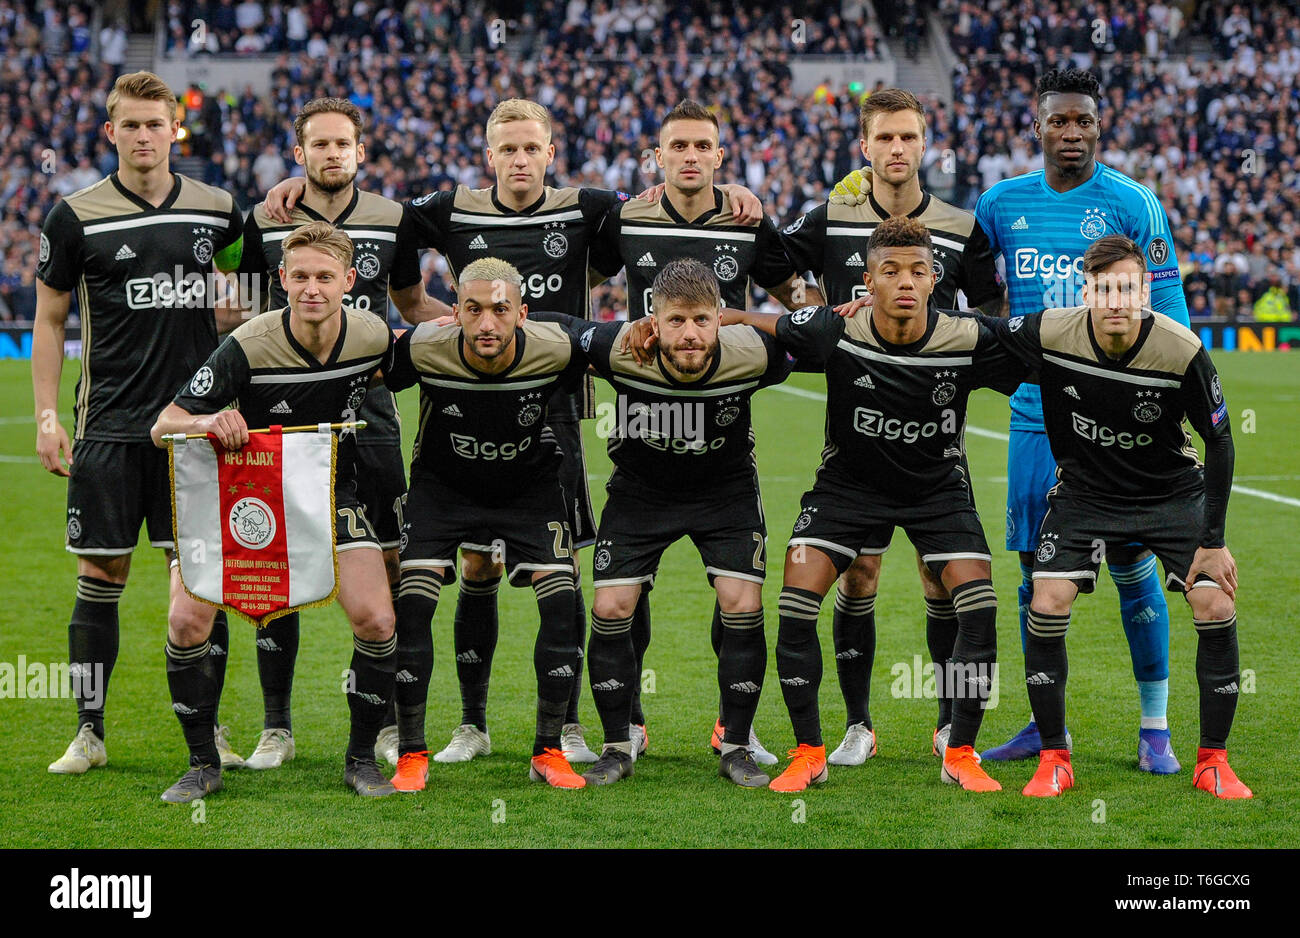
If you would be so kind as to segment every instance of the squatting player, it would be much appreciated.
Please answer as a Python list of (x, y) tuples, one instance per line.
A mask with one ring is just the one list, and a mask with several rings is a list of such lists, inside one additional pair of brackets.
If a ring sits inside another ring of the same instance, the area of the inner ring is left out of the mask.
[[(1168, 588), (1182, 591), (1191, 609), (1197, 637), (1196, 672), (1200, 695), (1200, 739), (1193, 785), (1225, 799), (1253, 797), (1227, 764), (1226, 744), (1236, 709), (1240, 676), (1235, 606), (1236, 566), (1223, 538), (1235, 457), (1228, 414), (1219, 377), (1206, 351), (1192, 331), (1152, 311), (1143, 246), (1120, 234), (1098, 238), (1083, 255), (1083, 306), (1052, 309), (991, 324), (1002, 340), (1038, 372), (1046, 424), (1060, 480), (1050, 493), (1035, 556), (1025, 669), (1029, 695), (1042, 741), (1038, 769), (1023, 794), (1054, 797), (1073, 785), (1074, 777), (1065, 734), (1066, 634), (1076, 594), (1093, 591), (1099, 565), (1096, 544), (1139, 543), (1161, 559)], [(1206, 456), (1202, 466), (1183, 423), (1185, 417), (1205, 442)]]
[[(118, 77), (108, 97), (105, 133), (118, 152), (119, 169), (105, 179), (64, 199), (49, 212), (40, 239), (32, 362), (38, 455), (47, 471), (68, 478), (66, 548), (77, 557), (77, 590), (67, 637), (79, 729), (63, 756), (48, 767), (52, 773), (81, 774), (106, 764), (104, 700), (119, 646), (118, 605), (143, 520), (152, 546), (173, 550), (167, 459), (148, 440), (149, 426), (175, 390), (217, 346), (212, 273), (237, 268), (242, 244), (242, 216), (230, 194), (169, 170), (169, 152), (179, 127), (174, 93), (154, 73), (136, 72)], [(77, 291), (82, 334), (81, 372), (76, 391), (74, 446), (56, 417), (65, 328), (73, 289)], [(216, 687), (207, 717), (207, 745), (217, 745), (226, 764), (240, 763), (217, 723), (216, 705), (225, 673), (227, 629), (224, 611), (217, 619), (210, 663)]]
[(560, 477), (561, 457), (555, 435), (544, 419), (546, 407), (557, 389), (577, 384), (588, 366), (576, 339), (554, 323), (528, 322), (521, 273), (506, 261), (489, 257), (469, 263), (459, 272), (455, 325), (422, 324), (400, 338), (385, 380), (392, 391), (420, 384), (419, 428), (414, 446), (410, 485), (403, 512), (401, 578), (397, 607), (398, 660), (397, 713), (401, 751), (393, 785), (407, 793), (425, 788), (428, 764), (424, 735), (428, 686), (433, 664), (432, 622), (441, 586), (453, 569), (457, 549), (464, 544), (501, 562), (514, 586), (532, 585), (541, 618), (533, 655), (538, 689), (537, 724), (529, 776), (560, 788), (584, 788), (585, 780), (574, 772), (559, 745), (576, 672), (580, 634), (573, 617), (575, 585), (569, 518)]
[[(665, 178), (662, 198), (652, 202), (640, 199), (616, 205), (606, 218), (592, 252), (592, 267), (602, 276), (613, 276), (621, 267), (626, 271), (629, 320), (639, 320), (651, 311), (652, 281), (667, 262), (680, 258), (693, 258), (713, 271), (726, 306), (748, 308), (751, 285), (757, 283), (788, 309), (823, 301), (819, 291), (802, 283), (786, 255), (774, 225), (766, 216), (756, 226), (748, 222), (733, 194), (713, 181), (724, 160), (717, 117), (699, 102), (687, 99), (677, 104), (662, 120), (655, 156)], [(650, 640), (649, 593), (652, 583), (643, 583), (632, 623), (632, 640), (637, 652), (638, 675)], [(638, 683), (632, 698), (633, 732), (639, 754), (646, 750), (647, 736)], [(715, 608), (712, 635), (716, 652), (725, 633), (720, 606)], [(710, 743), (720, 753), (725, 721), (722, 705)], [(749, 741), (759, 761), (773, 765), (777, 760), (755, 738)]]
[[(485, 125), (485, 162), (496, 183), (485, 190), (459, 186), (452, 190), (428, 193), (403, 204), (415, 225), (416, 247), (437, 249), (447, 260), (454, 282), (467, 264), (485, 257), (498, 257), (512, 263), (523, 275), (522, 298), (571, 315), (589, 319), (590, 300), (588, 270), (592, 241), (607, 213), (628, 196), (611, 190), (546, 186), (546, 174), (555, 154), (550, 115), (542, 105), (520, 98), (498, 102)], [(462, 718), (447, 746), (433, 756), (436, 762), (461, 762), (491, 751), (486, 709), (492, 662), (498, 638), (497, 592), (503, 570), (489, 555), (466, 548), (462, 550), (461, 579), (454, 624), (454, 648), (462, 701)], [(563, 459), (561, 470), (576, 548), (590, 545), (595, 535), (579, 421), (591, 414), (590, 387), (559, 393), (547, 406), (547, 420), (562, 449)], [(586, 746), (578, 714), (581, 679), (574, 686), (563, 730), (563, 750), (571, 761), (594, 761), (597, 755)], [(267, 196), (267, 210), (285, 222), (284, 202), (302, 192), (303, 181), (294, 179), (277, 185)], [(758, 200), (744, 188), (726, 187), (749, 223), (762, 216)], [(575, 592), (575, 621), (583, 636), (586, 631), (586, 611), (580, 587)]]
[[(631, 735), (633, 689), (639, 684), (638, 658), (632, 640), (632, 617), (644, 585), (654, 580), (663, 551), (682, 537), (692, 538), (716, 595), (722, 634), (718, 655), (718, 684), (726, 719), (718, 775), (744, 787), (764, 787), (771, 779), (758, 768), (750, 739), (768, 658), (761, 593), (766, 567), (766, 530), (755, 460), (750, 400), (757, 389), (784, 381), (792, 368), (784, 350), (774, 339), (742, 325), (719, 329), (720, 292), (715, 272), (696, 259), (686, 258), (666, 262), (653, 280), (651, 318), (629, 323), (588, 324), (570, 318), (564, 327), (577, 335), (591, 365), (617, 390), (617, 417), (607, 445), (615, 469), (607, 485), (608, 497), (600, 519), (593, 565), (594, 599), (588, 664), (592, 693), (602, 720), (606, 740), (599, 759), (584, 776), (590, 784), (605, 785), (631, 775), (637, 753)], [(646, 322), (651, 323), (658, 353), (649, 368), (641, 365), (632, 351), (623, 351), (624, 339)]]
[(770, 785), (775, 791), (799, 791), (827, 777), (826, 751), (822, 741), (817, 695), (823, 672), (816, 626), (822, 599), (833, 583), (860, 554), (883, 554), (899, 525), (950, 593), (959, 626), (943, 691), (953, 696), (950, 734), (940, 778), (976, 792), (1001, 789), (980, 767), (973, 746), (996, 673), (996, 594), (991, 583), (991, 558), (960, 456), (969, 392), (990, 386), (1009, 394), (1028, 372), (974, 318), (950, 316), (927, 306), (934, 279), (930, 234), (919, 220), (895, 216), (878, 225), (867, 243), (864, 282), (875, 298), (870, 316), (842, 319), (831, 306), (810, 307), (779, 317), (724, 311), (725, 321), (752, 324), (774, 336), (801, 362), (824, 366), (827, 378), (826, 447), (813, 489), (803, 496), (786, 558), (776, 654), (779, 678), (796, 737), (793, 763)]
[[(1104, 235), (1122, 233), (1140, 245), (1149, 262), (1152, 308), (1184, 326), (1189, 320), (1168, 222), (1161, 204), (1146, 187), (1094, 159), (1100, 133), (1098, 81), (1090, 73), (1073, 69), (1047, 72), (1039, 79), (1035, 130), (1043, 143), (1044, 169), (997, 183), (979, 199), (975, 213), (995, 252), (1004, 256), (1011, 316), (1074, 304), (1083, 285), (1082, 258), (1086, 249)], [(1172, 749), (1167, 722), (1169, 619), (1154, 556), (1143, 548), (1117, 543), (1108, 549), (1107, 564), (1121, 600), (1121, 615), (1138, 684), (1141, 710), (1137, 765), (1142, 770), (1161, 774), (1176, 773), (1180, 767)], [(1047, 509), (1046, 494), (1056, 481), (1056, 466), (1044, 425), (1038, 386), (1026, 383), (1011, 399), (1006, 548), (1020, 552), (1022, 579), (1019, 596), (1022, 643), (1027, 648), (1029, 599), (1033, 588), (1031, 573), (1039, 527)], [(1007, 743), (983, 753), (985, 759), (1027, 759), (1039, 752), (1039, 732), (1033, 721)]]
[[(239, 271), (262, 279), (269, 309), (283, 309), (288, 299), (278, 277), (284, 239), (297, 228), (314, 220), (328, 221), (354, 240), (356, 278), (344, 301), (352, 309), (371, 312), (386, 323), (390, 296), (406, 321), (420, 322), (449, 313), (451, 308), (425, 294), (414, 238), (402, 204), (356, 187), (354, 181), (365, 154), (362, 113), (354, 104), (342, 98), (320, 98), (307, 103), (294, 120), (294, 159), (306, 169), (305, 191), (287, 224), (274, 220), (258, 205), (249, 212), (245, 227), (245, 247)], [(399, 577), (397, 505), (406, 488), (398, 418), (392, 393), (378, 387), (368, 395), (356, 417), (368, 425), (357, 438), (357, 495), (379, 538), (391, 591), (395, 594)], [(245, 761), (245, 768), (271, 769), (294, 757), (290, 700), (299, 640), (299, 617), (296, 613), (276, 619), (257, 632), (257, 661), (264, 702), (264, 727), (254, 752)], [(395, 765), (397, 738), (395, 715), (390, 712), (376, 748)], [(277, 417), (282, 424), (294, 416), (286, 406), (277, 405)]]
[[(164, 446), (163, 436), (173, 433), (211, 433), (227, 450), (239, 450), (248, 441), (248, 428), (281, 423), (277, 406), (287, 402), (297, 420), (307, 424), (353, 420), (371, 381), (390, 358), (393, 333), (373, 314), (344, 307), (342, 298), (354, 286), (353, 242), (347, 235), (322, 220), (298, 228), (283, 241), (282, 281), (290, 305), (253, 318), (233, 331), (162, 412), (151, 431), (155, 445)], [(383, 796), (395, 792), (375, 762), (374, 745), (393, 691), (396, 644), (393, 607), (385, 579), (380, 545), (357, 496), (356, 433), (343, 432), (339, 439), (334, 490), (339, 600), (355, 634), (348, 699), (351, 720), (343, 781), (362, 796)], [(190, 751), (190, 769), (161, 797), (168, 802), (186, 803), (222, 788), (222, 773), (204, 725), (215, 704), (214, 685), (206, 661), (214, 607), (191, 598), (180, 585), (179, 565), (173, 563), (166, 660), (171, 698)]]
[[(829, 305), (840, 305), (867, 295), (862, 278), (866, 240), (883, 220), (895, 215), (916, 218), (931, 232), (936, 280), (930, 301), (939, 309), (956, 309), (960, 290), (969, 305), (994, 315), (1000, 311), (1003, 294), (987, 239), (971, 213), (952, 206), (922, 189), (918, 173), (925, 153), (926, 116), (918, 98), (903, 89), (891, 88), (871, 93), (861, 104), (859, 149), (872, 168), (864, 171), (863, 202), (827, 201), (797, 219), (781, 231), (783, 245), (798, 271), (812, 270)], [(875, 603), (881, 563), (880, 555), (859, 555), (838, 583), (833, 616), (833, 636), (837, 674), (847, 710), (845, 739), (827, 759), (831, 765), (860, 765), (877, 750), (868, 704), (876, 640)], [(958, 630), (951, 599), (940, 580), (917, 556), (926, 605), (926, 641), (935, 669), (939, 709), (931, 746), (941, 758), (949, 732), (951, 699), (942, 692), (942, 681)]]

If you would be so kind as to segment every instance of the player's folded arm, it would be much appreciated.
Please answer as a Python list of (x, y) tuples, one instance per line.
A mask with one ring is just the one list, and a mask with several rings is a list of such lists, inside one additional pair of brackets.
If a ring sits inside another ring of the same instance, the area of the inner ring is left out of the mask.
[(1225, 546), (1226, 515), (1235, 463), (1235, 453), (1227, 404), (1223, 393), (1220, 379), (1206, 350), (1201, 347), (1186, 372), (1180, 389), (1188, 421), (1205, 442), (1205, 519), (1201, 542), (1202, 547), (1216, 549)]

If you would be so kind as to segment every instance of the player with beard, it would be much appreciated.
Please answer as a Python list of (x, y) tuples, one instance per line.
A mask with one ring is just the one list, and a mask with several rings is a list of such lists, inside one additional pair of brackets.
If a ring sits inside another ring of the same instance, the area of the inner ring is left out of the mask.
[[(252, 298), (271, 310), (286, 306), (288, 297), (277, 273), (281, 265), (283, 240), (300, 226), (318, 220), (328, 221), (354, 240), (357, 276), (344, 301), (356, 311), (370, 312), (387, 324), (389, 297), (408, 322), (421, 322), (450, 312), (450, 307), (427, 296), (424, 291), (413, 230), (402, 204), (356, 187), (355, 177), (366, 155), (362, 137), (362, 112), (347, 99), (321, 98), (309, 102), (296, 117), (294, 158), (306, 171), (306, 191), (286, 223), (278, 222), (257, 205), (250, 212), (245, 226), (246, 244), (239, 272), (258, 279)], [(406, 489), (398, 419), (393, 394), (380, 387), (367, 396), (358, 416), (368, 427), (357, 436), (358, 496), (378, 535), (394, 600), (398, 582), (399, 503)], [(274, 769), (295, 756), (290, 704), (300, 630), (298, 613), (276, 619), (258, 633), (256, 641), (259, 676), (264, 699), (264, 729), (245, 768)], [(396, 713), (391, 711), (377, 743), (381, 754), (391, 762), (397, 762)], [(282, 419), (292, 416), (286, 405), (276, 413)]]
[[(601, 757), (583, 777), (592, 785), (606, 785), (632, 775), (638, 748), (632, 738), (632, 699), (640, 674), (631, 621), (644, 586), (654, 581), (663, 551), (684, 536), (697, 547), (709, 582), (716, 592), (722, 634), (718, 655), (718, 685), (726, 719), (718, 775), (744, 787), (762, 787), (771, 781), (755, 763), (752, 724), (764, 680), (766, 649), (761, 591), (766, 567), (766, 532), (755, 460), (749, 401), (758, 389), (783, 381), (792, 368), (783, 348), (773, 339), (743, 325), (718, 329), (719, 289), (715, 272), (691, 257), (667, 262), (652, 282), (652, 314), (634, 323), (589, 324), (568, 317), (564, 328), (577, 335), (591, 365), (617, 391), (617, 417), (608, 428), (608, 451), (615, 468), (609, 481), (593, 563), (594, 598), (588, 669), (605, 736)], [(639, 363), (638, 332), (649, 322), (657, 351), (648, 368)]]
[[(414, 222), (416, 247), (437, 249), (446, 259), (454, 282), (471, 262), (490, 255), (510, 262), (522, 274), (521, 300), (587, 320), (590, 316), (588, 269), (594, 236), (610, 210), (629, 197), (613, 190), (546, 186), (546, 173), (555, 156), (550, 115), (542, 105), (518, 98), (499, 101), (486, 122), (485, 161), (496, 183), (485, 190), (459, 186), (453, 190), (428, 193), (404, 203)], [(447, 746), (432, 757), (437, 762), (462, 762), (492, 751), (486, 715), (489, 683), (498, 634), (497, 593), (503, 569), (487, 552), (461, 549), (461, 580), (454, 622), (454, 643), (462, 705), (461, 721)], [(592, 415), (591, 385), (586, 383), (576, 390), (559, 391), (546, 405), (546, 418), (563, 452), (562, 476), (575, 546), (575, 577), (579, 568), (576, 549), (592, 544), (595, 534), (579, 421)], [(578, 714), (581, 656), (563, 730), (563, 750), (571, 762), (594, 761), (597, 757), (586, 744)], [(268, 192), (266, 208), (272, 215), (285, 221), (284, 208), (302, 193), (302, 180), (287, 180)], [(725, 186), (735, 204), (740, 220), (751, 225), (763, 216), (757, 198), (741, 186)], [(586, 635), (586, 609), (580, 585), (574, 594), (574, 623), (581, 637)], [(421, 698), (424, 692), (402, 683), (401, 691)], [(412, 767), (413, 779), (421, 773), (421, 766)]]
[[(674, 259), (692, 258), (714, 271), (725, 306), (748, 309), (752, 284), (759, 285), (788, 309), (822, 301), (821, 293), (798, 277), (785, 252), (773, 223), (764, 216), (757, 226), (744, 221), (731, 195), (713, 181), (725, 158), (717, 117), (701, 103), (688, 99), (677, 104), (662, 120), (655, 156), (666, 178), (661, 198), (654, 202), (639, 200), (616, 205), (602, 225), (591, 263), (599, 274), (611, 276), (621, 268), (626, 270), (629, 320), (637, 320), (652, 312), (652, 282), (663, 265)], [(631, 629), (640, 672), (651, 637), (649, 598), (652, 581), (643, 583)], [(638, 682), (632, 705), (633, 731), (639, 752), (645, 752), (647, 735)], [(720, 753), (727, 719), (721, 703), (711, 737), (711, 748)], [(724, 631), (722, 608), (715, 607), (712, 634), (715, 652), (721, 647)], [(753, 737), (748, 742), (760, 763), (773, 764), (778, 760)]]

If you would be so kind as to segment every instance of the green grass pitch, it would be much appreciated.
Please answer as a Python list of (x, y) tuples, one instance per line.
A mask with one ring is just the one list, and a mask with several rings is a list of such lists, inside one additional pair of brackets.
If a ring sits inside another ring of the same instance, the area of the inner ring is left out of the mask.
[[(942, 784), (930, 746), (934, 701), (894, 695), (894, 669), (926, 654), (923, 607), (911, 549), (900, 533), (887, 557), (877, 608), (878, 638), (871, 713), (880, 737), (879, 755), (861, 768), (833, 769), (828, 783), (795, 798), (764, 790), (739, 790), (716, 777), (717, 759), (706, 748), (718, 694), (708, 634), (713, 600), (698, 557), (686, 541), (667, 552), (653, 597), (654, 633), (646, 664), (654, 673), (654, 693), (645, 694), (651, 748), (631, 780), (606, 789), (562, 793), (527, 780), (535, 691), (531, 660), (537, 615), (530, 590), (501, 590), (501, 632), (488, 711), (494, 752), (467, 765), (432, 765), (426, 792), (372, 803), (354, 797), (341, 783), (348, 710), (339, 685), (350, 656), (349, 629), (337, 606), (305, 613), (294, 700), (297, 759), (277, 772), (228, 772), (225, 790), (196, 807), (164, 805), (157, 796), (186, 766), (183, 739), (169, 705), (163, 664), (166, 582), (163, 556), (142, 544), (121, 607), (122, 645), (108, 700), (109, 766), (81, 778), (46, 773), (75, 731), (74, 704), (68, 699), (0, 699), (0, 847), (565, 846), (991, 847), (1290, 846), (1300, 831), (1300, 798), (1291, 771), (1298, 706), (1294, 533), (1300, 525), (1296, 359), (1288, 354), (1218, 354), (1236, 434), (1238, 483), (1283, 501), (1237, 492), (1231, 503), (1228, 535), (1240, 572), (1241, 665), (1251, 673), (1229, 747), (1235, 769), (1257, 794), (1251, 803), (1222, 803), (1190, 787), (1197, 737), (1194, 635), (1186, 605), (1172, 596), (1171, 727), (1184, 772), (1160, 779), (1136, 771), (1137, 697), (1110, 580), (1079, 602), (1070, 634), (1071, 674), (1069, 701), (1078, 785), (1064, 797), (1047, 803), (1019, 795), (1034, 766), (1029, 761), (996, 766), (1003, 792), (976, 796)], [(76, 563), (62, 548), (65, 486), (34, 459), (29, 368), (24, 361), (0, 365), (0, 476), (7, 544), (0, 554), (0, 663), (64, 661)], [(764, 390), (755, 403), (759, 463), (769, 527), (768, 677), (755, 728), (766, 745), (780, 754), (793, 743), (772, 659), (781, 558), (800, 495), (810, 484), (823, 436), (822, 378), (803, 374), (788, 384), (813, 395)], [(1000, 704), (987, 714), (980, 744), (990, 746), (1017, 730), (1028, 717), (1015, 615), (1016, 562), (1002, 547), (1006, 444), (992, 435), (968, 436), (969, 457), (994, 561), (1002, 660)], [(262, 724), (252, 628), (233, 619), (228, 679), (220, 713), (242, 754), (252, 749)], [(448, 588), (435, 618), (435, 668), (427, 723), (431, 747), (442, 747), (460, 717), (450, 639), (455, 589)], [(838, 744), (845, 716), (835, 676), (828, 601), (820, 625), (826, 673), (820, 700), (827, 744)], [(1005, 432), (1006, 399), (983, 391), (972, 400), (970, 427)], [(593, 495), (600, 505), (609, 464), (589, 422), (587, 448)], [(599, 745), (599, 724), (586, 687), (581, 708), (592, 745)], [(61, 408), (69, 414), (77, 364), (66, 366)], [(415, 391), (401, 398), (411, 428)]]

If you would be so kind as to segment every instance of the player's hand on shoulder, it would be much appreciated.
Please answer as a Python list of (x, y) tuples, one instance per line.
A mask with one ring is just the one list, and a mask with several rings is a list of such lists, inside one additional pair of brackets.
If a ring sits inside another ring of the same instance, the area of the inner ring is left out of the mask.
[(645, 190), (638, 194), (637, 198), (652, 203), (657, 203), (661, 198), (666, 187), (666, 183), (659, 183)]
[(267, 215), (281, 223), (289, 223), (292, 219), (290, 213), (304, 193), (306, 186), (305, 178), (299, 177), (291, 177), (278, 183), (269, 190), (263, 203), (263, 208)]
[(866, 309), (870, 311), (873, 305), (874, 300), (871, 294), (855, 298), (849, 302), (832, 307), (834, 311), (843, 318), (852, 318), (861, 310)]
[(58, 476), (69, 477), (71, 472), (64, 464), (65, 459), (68, 467), (73, 463), (72, 445), (66, 431), (53, 413), (48, 410), (41, 418), (38, 427), (36, 450), (43, 466), (46, 470)]
[(840, 180), (833, 189), (829, 201), (833, 204), (858, 205), (866, 202), (871, 188), (871, 171), (869, 166), (852, 171)]
[(630, 328), (625, 331), (621, 342), (620, 351), (625, 354), (630, 352), (639, 365), (645, 365), (653, 361), (657, 349), (658, 337), (654, 327), (654, 320), (652, 316), (645, 316), (630, 323)]
[(196, 432), (213, 435), (225, 450), (239, 450), (248, 442), (249, 436), (246, 422), (238, 410), (228, 409), (200, 418), (196, 427)]
[(752, 226), (760, 223), (764, 216), (762, 203), (756, 194), (747, 188), (738, 184), (732, 184), (727, 187), (731, 203), (733, 216), (738, 224), (746, 226)]
[(1185, 591), (1190, 591), (1199, 575), (1204, 574), (1212, 578), (1223, 590), (1229, 599), (1234, 599), (1238, 581), (1235, 561), (1226, 546), (1219, 548), (1209, 548), (1201, 547), (1197, 549), (1185, 580)]
[(455, 324), (458, 321), (455, 315), (447, 315), (435, 318), (432, 322), (437, 326), (442, 327)]

